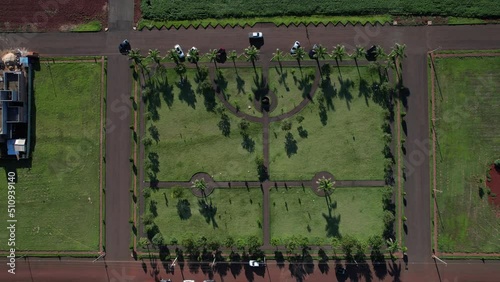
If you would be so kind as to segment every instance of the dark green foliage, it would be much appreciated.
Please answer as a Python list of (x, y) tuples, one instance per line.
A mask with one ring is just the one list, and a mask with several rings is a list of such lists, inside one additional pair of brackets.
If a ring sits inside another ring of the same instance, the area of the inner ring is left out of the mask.
[(263, 181), (263, 180), (267, 179), (268, 175), (267, 168), (264, 164), (264, 161), (262, 157), (261, 156), (257, 156), (255, 160), (256, 165), (258, 174), (259, 176), (259, 180)]
[(500, 17), (500, 10), (496, 1), (488, 0), (476, 0), (472, 6), (469, 1), (447, 0), (423, 0), (419, 1), (405, 0), (381, 0), (363, 1), (331, 0), (319, 1), (312, 4), (306, 4), (300, 1), (284, 0), (227, 1), (223, 0), (200, 1), (161, 0), (142, 0), (141, 7), (142, 14), (145, 19), (158, 20), (186, 20), (210, 18), (231, 18), (254, 17), (285, 16), (332, 15), (353, 15), (382, 14), (405, 15), (409, 14), (418, 15), (428, 15), (474, 17), (484, 18), (489, 17)]
[(500, 159), (498, 159), (494, 161), (494, 164), (497, 169), (500, 169)]
[(287, 131), (291, 130), (292, 126), (292, 123), (289, 121), (284, 121), (282, 124), (281, 128), (283, 131)]

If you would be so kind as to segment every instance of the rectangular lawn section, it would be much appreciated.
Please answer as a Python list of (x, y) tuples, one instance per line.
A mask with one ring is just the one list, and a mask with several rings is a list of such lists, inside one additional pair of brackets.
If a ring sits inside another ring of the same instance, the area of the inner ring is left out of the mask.
[(256, 154), (262, 154), (262, 124), (250, 122), (246, 138), (241, 134), (238, 125), (242, 120), (225, 109), (225, 115), (227, 119), (223, 120), (221, 114), (217, 112), (216, 108), (222, 106), (217, 97), (207, 98), (197, 90), (199, 86), (195, 80), (196, 70), (188, 70), (186, 75), (189, 83), (179, 86), (179, 77), (174, 71), (168, 70), (159, 102), (157, 120), (150, 119), (146, 121), (146, 131), (149, 137), (152, 124), (158, 130), (158, 142), (154, 141), (146, 150), (146, 162), (151, 154), (158, 154), (157, 178), (161, 181), (188, 181), (196, 172), (205, 172), (213, 176), (215, 180), (258, 180), (255, 162)]
[[(99, 146), (101, 79), (101, 63), (78, 63), (40, 63), (41, 70), (35, 72), (34, 83), (34, 102), (32, 116), (36, 130), (36, 142), (32, 152), (32, 169), (17, 168), (18, 181), (15, 185), (16, 189), (16, 250), (57, 251), (97, 251), (99, 244), (99, 165), (100, 159)], [(0, 185), (3, 195), (7, 187), (4, 169), (0, 168)], [(7, 230), (3, 228), (0, 233), (0, 241), (7, 242)], [(8, 245), (2, 244), (1, 248), (5, 249)]]
[(445, 252), (500, 252), (500, 220), (487, 201), (488, 195), (480, 196), (480, 187), (486, 188), (485, 181), (487, 170), (494, 160), (500, 157), (500, 96), (498, 90), (500, 86), (500, 57), (483, 57), (481, 58), (437, 58), (435, 62), (436, 72), (435, 88), (437, 145), (436, 149), (437, 189), (443, 192), (437, 194), (438, 212), (438, 240), (439, 250)]
[(174, 238), (180, 242), (184, 239), (194, 235), (195, 237), (204, 236), (208, 239), (215, 238), (221, 241), (229, 236), (235, 239), (256, 236), (262, 239), (262, 192), (260, 188), (216, 188), (211, 194), (206, 197), (206, 203), (212, 205), (213, 214), (203, 214), (202, 201), (204, 199), (193, 195), (190, 188), (184, 188), (183, 196), (175, 200), (172, 196), (172, 191), (176, 188), (161, 189), (151, 194), (150, 198), (146, 202), (146, 209), (150, 209), (150, 199), (156, 202), (157, 217), (153, 220), (168, 243)]
[(308, 186), (304, 188), (273, 188), (270, 193), (271, 237), (284, 239), (294, 235), (300, 235), (308, 237), (311, 241), (318, 240), (324, 244), (329, 244), (330, 238), (349, 235), (365, 241), (372, 235), (382, 235), (384, 226), (383, 222), (382, 187), (370, 188), (355, 187), (345, 188), (337, 188), (330, 197), (330, 202), (324, 197), (317, 196)]
[[(316, 172), (327, 171), (333, 174), (336, 179), (345, 180), (382, 180), (384, 159), (382, 151), (384, 147), (383, 135), (381, 127), (383, 120), (383, 109), (370, 98), (372, 83), (377, 83), (377, 77), (365, 67), (358, 68), (363, 82), (360, 87), (360, 78), (356, 67), (340, 67), (342, 75), (342, 83), (339, 79), (337, 68), (333, 69), (331, 76), (331, 86), (319, 87), (312, 102), (296, 115), (288, 119), (293, 124), (289, 133), (282, 130), (283, 121), (271, 123), (270, 128), (270, 175), (273, 180), (310, 180)], [(304, 118), (300, 124), (297, 119), (297, 115)]]
[(222, 75), (219, 85), (226, 98), (233, 106), (241, 111), (250, 115), (261, 117), (262, 113), (255, 108), (254, 101), (255, 94), (261, 81), (262, 71), (260, 67), (255, 70), (252, 68), (219, 68)]
[[(277, 108), (269, 114), (272, 116), (277, 116), (290, 111), (297, 106), (312, 93), (310, 93), (314, 82), (315, 74), (317, 68), (313, 67), (294, 68), (286, 67), (281, 68), (278, 66), (269, 69), (269, 89), (275, 93), (278, 99)], [(277, 101), (270, 101), (275, 103)]]

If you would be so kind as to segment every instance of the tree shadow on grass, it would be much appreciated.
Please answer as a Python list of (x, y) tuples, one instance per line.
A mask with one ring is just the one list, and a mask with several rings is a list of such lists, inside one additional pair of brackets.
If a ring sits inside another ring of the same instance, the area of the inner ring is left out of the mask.
[(324, 79), (323, 79), (320, 86), (322, 90), (324, 102), (326, 105), (325, 109), (331, 110), (335, 110), (334, 104), (333, 103), (333, 99), (337, 94), (337, 92), (329, 77), (328, 77)]
[(189, 80), (185, 80), (182, 84), (177, 84), (177, 85), (180, 90), (179, 96), (179, 100), (186, 102), (188, 105), (194, 109), (196, 108), (196, 102), (197, 102), (195, 93), (192, 88), (192, 86)]
[(226, 94), (225, 95), (228, 86), (228, 82), (224, 75), (219, 71), (216, 76), (214, 82), (216, 83), (217, 87), (217, 91), (223, 93), (225, 98), (227, 99)]
[(245, 87), (244, 89), (245, 85), (245, 82), (238, 74), (236, 78), (237, 92), (238, 90), (237, 94), (242, 94), (240, 93), (246, 94)]
[(251, 153), (254, 152), (255, 148), (255, 142), (247, 133), (243, 133), (241, 134), (243, 139), (241, 144), (244, 149)]
[(369, 100), (371, 99), (372, 93), (371, 89), (367, 81), (366, 80), (361, 78), (359, 84), (359, 97), (361, 97), (361, 96), (365, 98), (365, 102), (368, 107), (369, 104)]
[(287, 132), (287, 133), (285, 136), (285, 147), (286, 153), (289, 158), (293, 155), (297, 153), (298, 149), (297, 142), (294, 138), (293, 134), (291, 132)]
[(212, 84), (207, 80), (206, 80), (199, 85), (199, 87), (198, 91), (203, 95), (204, 99), (204, 104), (206, 108), (207, 111), (212, 112), (217, 104), (216, 101), (215, 95), (215, 91), (213, 88)]
[(218, 123), (218, 127), (221, 132), (225, 137), (229, 137), (231, 130), (231, 126), (230, 119), (228, 115), (222, 112), (220, 121)]
[(186, 199), (179, 199), (176, 206), (177, 208), (177, 212), (181, 220), (185, 220), (189, 219), (192, 215), (190, 206), (190, 202)]
[(212, 223), (213, 229), (218, 228), (218, 225), (215, 218), (217, 211), (217, 207), (213, 204), (211, 200), (207, 201), (207, 199), (199, 199), (198, 202), (199, 210), (200, 214), (204, 217), (206, 222), (208, 223)]
[(350, 103), (352, 100), (352, 95), (350, 91), (350, 87), (351, 89), (354, 85), (354, 83), (352, 80), (348, 79), (342, 79), (340, 76), (339, 78), (340, 87), (339, 92), (339, 98), (344, 99), (345, 99), (347, 107), (350, 111)]
[(327, 234), (327, 237), (339, 237), (340, 239), (339, 227), (340, 219), (341, 219), (340, 215), (333, 215), (333, 211), (337, 206), (337, 202), (335, 201), (332, 202), (330, 194), (329, 196), (325, 196), (326, 203), (328, 211), (328, 214), (322, 213), (322, 215), (326, 222), (325, 230)]
[(160, 171), (159, 167), (160, 167), (159, 159), (159, 155), (155, 152), (149, 152), (148, 155), (148, 159), (151, 165), (150, 164), (150, 168), (151, 172), (155, 174), (155, 175)]
[(260, 75), (256, 73), (253, 79), (254, 83), (254, 87), (252, 87), (252, 92), (253, 90), (255, 100), (259, 101), (268, 94), (269, 90), (269, 88), (265, 79), (261, 73)]

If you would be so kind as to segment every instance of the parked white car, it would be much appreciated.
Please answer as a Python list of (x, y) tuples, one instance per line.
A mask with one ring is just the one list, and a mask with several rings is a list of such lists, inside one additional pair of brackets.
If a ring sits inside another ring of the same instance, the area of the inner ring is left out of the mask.
[(249, 38), (252, 39), (259, 39), (263, 38), (263, 33), (261, 32), (250, 32), (249, 34)]
[(179, 56), (180, 59), (184, 59), (185, 57), (185, 55), (180, 45), (178, 44), (177, 43), (174, 47), (175, 50)]
[(290, 52), (292, 55), (296, 53), (297, 49), (301, 47), (299, 46), (301, 46), (299, 41), (295, 41), (295, 42), (292, 47), (290, 51)]

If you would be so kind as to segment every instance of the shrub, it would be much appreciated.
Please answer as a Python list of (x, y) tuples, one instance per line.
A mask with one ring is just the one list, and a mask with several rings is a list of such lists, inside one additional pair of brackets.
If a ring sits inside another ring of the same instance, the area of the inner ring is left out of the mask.
[(498, 159), (494, 161), (494, 165), (496, 169), (500, 169), (500, 159)]
[(386, 211), (388, 210), (384, 211), (383, 221), (385, 226), (389, 229), (393, 224), (395, 220), (395, 218), (394, 214), (390, 211)]
[(177, 187), (173, 188), (173, 189), (171, 193), (171, 197), (174, 199), (179, 199), (183, 197), (184, 195), (184, 189), (180, 187)]
[(304, 117), (299, 115), (299, 116), (296, 117), (297, 122), (300, 123), (304, 120)]
[(283, 131), (287, 131), (291, 130), (292, 127), (292, 123), (291, 122), (287, 120), (288, 121), (283, 121), (282, 126), (281, 124), (281, 128)]

